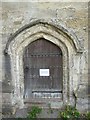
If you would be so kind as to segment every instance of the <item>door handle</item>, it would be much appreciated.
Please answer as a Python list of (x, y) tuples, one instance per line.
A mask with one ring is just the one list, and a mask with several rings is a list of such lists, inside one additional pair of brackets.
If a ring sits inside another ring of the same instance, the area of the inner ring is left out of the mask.
[(28, 72), (29, 71), (29, 67), (27, 65), (24, 69), (25, 72)]

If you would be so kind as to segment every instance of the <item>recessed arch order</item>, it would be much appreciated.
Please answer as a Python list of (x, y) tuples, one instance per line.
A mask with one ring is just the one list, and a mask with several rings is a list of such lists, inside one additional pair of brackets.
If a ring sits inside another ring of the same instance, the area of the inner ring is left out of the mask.
[(10, 55), (11, 61), (11, 65), (12, 79), (12, 83), (14, 87), (14, 93), (12, 93), (12, 103), (14, 106), (17, 102), (19, 105), (19, 107), (23, 107), (24, 105), (23, 99), (24, 87), (24, 80), (23, 63), (23, 52), (26, 46), (27, 46), (34, 41), (38, 39), (43, 38), (53, 43), (59, 47), (62, 51), (63, 55), (63, 101), (64, 103), (70, 100), (69, 99), (68, 97), (69, 95), (69, 90), (70, 88), (68, 87), (69, 81), (69, 57), (70, 53), (82, 53), (83, 50), (75, 34), (73, 34), (63, 27), (59, 25), (55, 25), (54, 23), (42, 20), (37, 20), (33, 22), (24, 26), (17, 31), (13, 34), (12, 35), (9, 39), (6, 46), (5, 50), (5, 54), (6, 54)]

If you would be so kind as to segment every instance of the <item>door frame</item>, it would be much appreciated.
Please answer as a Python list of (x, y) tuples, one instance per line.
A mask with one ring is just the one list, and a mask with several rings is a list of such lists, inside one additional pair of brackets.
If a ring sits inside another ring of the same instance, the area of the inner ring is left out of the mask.
[(23, 62), (23, 52), (26, 46), (27, 46), (34, 41), (40, 38), (43, 38), (53, 43), (61, 49), (63, 54), (63, 104), (70, 104), (70, 97), (72, 94), (71, 86), (69, 85), (73, 82), (72, 81), (70, 76), (71, 72), (70, 64), (74, 58), (72, 58), (75, 54), (80, 53), (82, 53), (82, 49), (76, 36), (70, 33), (65, 29), (64, 29), (61, 25), (59, 29), (57, 26), (47, 22), (41, 21), (35, 21), (35, 22), (25, 26), (19, 30), (12, 36), (9, 39), (9, 41), (6, 46), (5, 53), (9, 55), (11, 59), (11, 68), (12, 80), (12, 84), (14, 87), (13, 91), (11, 94), (12, 100), (12, 104), (14, 107), (17, 103), (19, 108), (23, 108), (24, 106), (24, 102), (23, 98), (24, 92), (24, 79)]

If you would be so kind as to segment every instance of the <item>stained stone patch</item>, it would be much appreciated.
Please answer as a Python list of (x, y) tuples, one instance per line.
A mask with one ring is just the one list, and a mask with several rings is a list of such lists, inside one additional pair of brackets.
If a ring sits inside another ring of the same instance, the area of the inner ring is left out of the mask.
[(10, 105), (3, 105), (2, 110), (2, 115), (9, 116), (12, 114), (12, 106)]

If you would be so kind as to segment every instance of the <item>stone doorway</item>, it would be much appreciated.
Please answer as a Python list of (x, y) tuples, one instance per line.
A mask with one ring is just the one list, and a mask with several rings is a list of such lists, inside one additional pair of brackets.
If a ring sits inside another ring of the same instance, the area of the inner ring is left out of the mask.
[[(8, 54), (10, 57), (11, 70), (12, 78), (13, 91), (11, 94), (12, 102), (12, 106), (16, 106), (17, 105), (19, 109), (25, 107), (24, 99), (25, 95), (24, 80), (25, 79), (23, 65), (23, 57), (26, 47), (27, 49), (29, 45), (37, 41), (39, 40), (37, 39), (44, 39), (53, 44), (61, 50), (62, 52), (63, 57), (62, 58), (63, 64), (62, 68), (63, 66), (62, 84), (63, 91), (62, 92), (62, 102), (56, 102), (52, 103), (52, 105), (54, 108), (59, 107), (61, 107), (57, 105), (60, 105), (63, 101), (63, 104), (68, 104), (66, 103), (73, 104), (74, 104), (74, 100), (73, 93), (78, 86), (78, 82), (79, 77), (77, 73), (73, 72), (75, 68), (76, 62), (77, 60), (79, 65), (80, 61), (80, 55), (82, 52), (83, 51), (81, 46), (77, 38), (74, 34), (72, 34), (67, 30), (61, 26), (55, 24), (50, 22), (50, 23), (46, 21), (46, 22), (42, 20), (39, 20), (32, 22), (29, 24), (28, 24), (17, 31), (10, 37), (5, 50), (5, 54)], [(77, 70), (79, 71), (80, 68), (78, 66)], [(59, 82), (61, 81), (56, 81)]]

